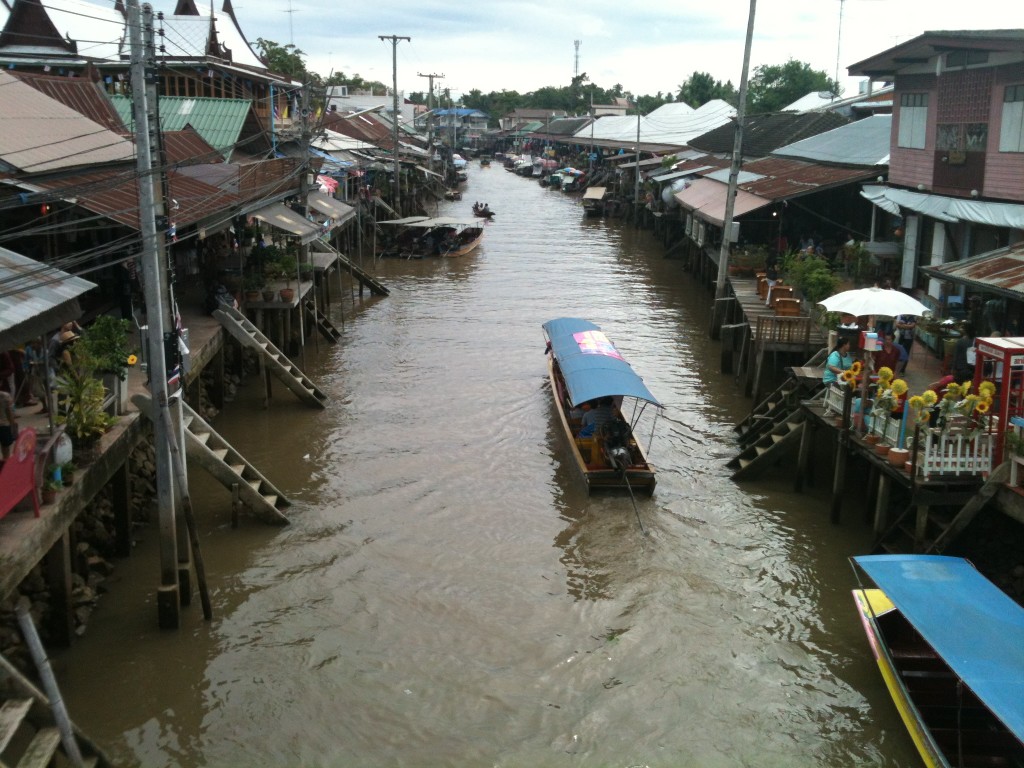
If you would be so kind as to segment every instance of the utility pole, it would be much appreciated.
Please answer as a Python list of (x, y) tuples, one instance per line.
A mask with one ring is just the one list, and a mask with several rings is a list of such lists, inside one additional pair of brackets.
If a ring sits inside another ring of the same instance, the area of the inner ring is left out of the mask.
[(634, 200), (634, 224), (635, 228), (639, 228), (639, 224), (640, 216), (639, 212), (640, 198), (640, 149), (641, 127), (641, 115), (639, 105), (637, 105), (637, 131), (636, 142)]
[(433, 101), (434, 79), (444, 79), (445, 75), (435, 73), (427, 74), (417, 73), (419, 77), (424, 77), (428, 78), (429, 87), (427, 104), (428, 108), (427, 123), (428, 147), (432, 148), (432, 141), (433, 133), (432, 129), (433, 119)]
[(723, 220), (723, 233), (720, 251), (716, 287), (716, 296), (710, 332), (711, 338), (718, 338), (720, 329), (724, 319), (726, 283), (734, 214), (739, 172), (742, 161), (743, 129), (750, 57), (755, 18), (756, 0), (750, 0), (743, 64), (739, 89), (733, 152), (728, 183), (727, 197)]
[(159, 124), (154, 124), (155, 110), (150, 108), (147, 97), (147, 81), (154, 77), (152, 56), (148, 56), (143, 44), (143, 24), (151, 41), (153, 9), (147, 2), (141, 12), (137, 0), (127, 0), (126, 9), (129, 19), (133, 112), (136, 134), (140, 227), (143, 242), (141, 256), (148, 331), (147, 369), (152, 400), (160, 544), (160, 584), (157, 595), (158, 625), (164, 629), (179, 628), (181, 605), (178, 566), (178, 539), (171, 443), (176, 438), (169, 417), (169, 400), (166, 355), (169, 340), (178, 343), (173, 332), (165, 332), (165, 316), (170, 317), (164, 299), (166, 295), (166, 256), (164, 246), (166, 222), (160, 176), (153, 163), (152, 142), (159, 133)]
[(401, 217), (400, 196), (400, 188), (399, 129), (398, 93), (397, 78), (397, 45), (401, 40), (411, 41), (411, 37), (392, 35), (388, 36), (380, 35), (378, 39), (390, 41), (393, 47), (393, 114), (394, 168), (395, 183), (394, 190), (394, 208), (397, 214)]

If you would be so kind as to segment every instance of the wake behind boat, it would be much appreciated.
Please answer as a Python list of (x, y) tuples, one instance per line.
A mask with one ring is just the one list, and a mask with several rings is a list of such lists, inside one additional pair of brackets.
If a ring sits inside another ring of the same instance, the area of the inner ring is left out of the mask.
[[(598, 326), (586, 320), (575, 318), (561, 318), (546, 322), (543, 327), (547, 342), (549, 378), (555, 406), (576, 466), (591, 491), (597, 488), (626, 488), (652, 494), (656, 484), (655, 471), (633, 432), (648, 403), (660, 409), (660, 404)], [(622, 412), (623, 403), (632, 403), (632, 416), (627, 421)]]
[(853, 564), (877, 586), (853, 591), (860, 617), (882, 675), (903, 720), (926, 765), (944, 768), (979, 766), (1024, 766), (1024, 609), (962, 558), (930, 555), (879, 555), (852, 558)]

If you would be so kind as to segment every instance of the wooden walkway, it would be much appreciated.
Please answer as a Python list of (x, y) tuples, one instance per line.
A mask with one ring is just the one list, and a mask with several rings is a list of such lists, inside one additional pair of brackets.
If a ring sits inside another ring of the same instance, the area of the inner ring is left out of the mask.
[(743, 383), (744, 392), (758, 402), (763, 395), (767, 361), (777, 353), (801, 353), (808, 359), (827, 344), (827, 337), (818, 323), (806, 314), (780, 315), (765, 304), (765, 300), (757, 293), (757, 279), (730, 277), (729, 281), (734, 298), (727, 301), (735, 302), (730, 313), (733, 323), (722, 327), (723, 371), (732, 372), (732, 356), (738, 355), (737, 379)]

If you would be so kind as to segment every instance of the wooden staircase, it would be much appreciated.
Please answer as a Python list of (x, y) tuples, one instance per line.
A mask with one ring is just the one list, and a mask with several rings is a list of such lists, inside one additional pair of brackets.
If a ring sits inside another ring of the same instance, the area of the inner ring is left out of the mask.
[(341, 264), (349, 271), (351, 275), (370, 290), (372, 294), (386, 296), (390, 294), (389, 289), (362, 268), (334, 248), (330, 244), (320, 240), (315, 240), (310, 243), (311, 248), (322, 253), (330, 253), (336, 256)]
[(748, 447), (766, 433), (770, 431), (791, 412), (795, 411), (799, 404), (796, 398), (798, 388), (794, 379), (787, 379), (774, 391), (755, 406), (747, 416), (735, 427), (740, 445), (744, 448)]
[(5, 693), (0, 693), (0, 768), (50, 768), (69, 766), (76, 768), (110, 768), (112, 764), (99, 747), (93, 742), (70, 720), (32, 621), (26, 598), (16, 608), (19, 623), (50, 696), (40, 690), (9, 661), (0, 654), (0, 675)]
[(800, 445), (800, 436), (803, 432), (805, 413), (798, 409), (788, 412), (774, 424), (770, 431), (765, 432), (755, 441), (743, 448), (739, 454), (726, 465), (734, 470), (732, 480), (752, 479), (766, 472), (788, 453), (795, 451)]
[(328, 397), (294, 365), (284, 353), (280, 350), (241, 312), (229, 306), (223, 305), (212, 313), (225, 329), (242, 344), (261, 353), (268, 368), (284, 385), (306, 403), (315, 407), (324, 408)]
[[(182, 401), (186, 453), (187, 457), (197, 463), (230, 491), (237, 492), (240, 500), (260, 519), (270, 524), (282, 525), (290, 522), (282, 510), (290, 506), (291, 502), (265, 477), (187, 404)], [(142, 394), (136, 394), (131, 398), (141, 412), (151, 416), (151, 398)]]
[(303, 306), (305, 312), (311, 318), (320, 332), (330, 343), (337, 344), (341, 337), (341, 333), (319, 309), (312, 300), (304, 300)]

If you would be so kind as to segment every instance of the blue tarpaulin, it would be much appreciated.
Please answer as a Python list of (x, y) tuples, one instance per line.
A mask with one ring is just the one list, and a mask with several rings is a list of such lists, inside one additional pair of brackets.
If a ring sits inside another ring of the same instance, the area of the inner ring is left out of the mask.
[(976, 570), (970, 562), (962, 558), (926, 555), (879, 555), (852, 558), (953, 671), (1018, 739), (1024, 738), (1024, 609)]
[(601, 397), (616, 396), (631, 397), (646, 401), (660, 407), (659, 403), (640, 378), (607, 338), (598, 326), (586, 320), (575, 318), (560, 318), (546, 322), (543, 327), (551, 346), (551, 351), (560, 368), (573, 407)]

